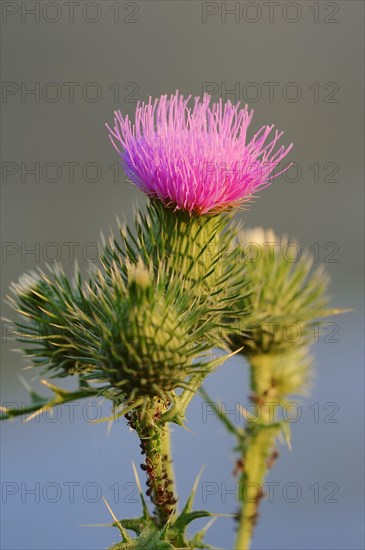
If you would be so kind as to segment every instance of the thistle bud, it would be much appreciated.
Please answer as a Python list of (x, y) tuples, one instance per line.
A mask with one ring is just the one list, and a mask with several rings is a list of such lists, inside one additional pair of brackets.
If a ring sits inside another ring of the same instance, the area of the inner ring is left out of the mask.
[(105, 359), (100, 365), (105, 365), (106, 378), (112, 386), (122, 389), (123, 393), (131, 397), (164, 395), (183, 382), (187, 375), (190, 363), (189, 350), (191, 339), (189, 335), (189, 323), (180, 317), (178, 308), (155, 289), (156, 295), (146, 293), (147, 273), (139, 270), (136, 278), (132, 280), (133, 292), (126, 296), (121, 308), (121, 315), (116, 317), (110, 331), (101, 331), (101, 345)]
[[(239, 322), (240, 335), (231, 335), (234, 345), (244, 346), (242, 353), (248, 356), (262, 354), (286, 352), (308, 344), (311, 332), (310, 325), (314, 320), (332, 313), (338, 313), (338, 310), (330, 310), (326, 308), (328, 301), (326, 294), (328, 280), (321, 268), (312, 273), (313, 261), (305, 251), (303, 254), (298, 244), (294, 241), (289, 242), (286, 237), (279, 238), (272, 230), (257, 229), (250, 231), (239, 232), (238, 245), (241, 249), (245, 267), (245, 276), (248, 286), (243, 289), (241, 297), (237, 302), (237, 311), (247, 310), (248, 315)], [(290, 244), (297, 252), (295, 256), (289, 253)]]

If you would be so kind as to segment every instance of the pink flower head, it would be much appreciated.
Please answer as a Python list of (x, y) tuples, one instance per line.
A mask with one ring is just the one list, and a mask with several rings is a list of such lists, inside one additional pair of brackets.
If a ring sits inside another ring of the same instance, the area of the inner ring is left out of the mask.
[(247, 107), (241, 109), (239, 104), (233, 105), (229, 100), (224, 106), (222, 100), (210, 106), (210, 96), (206, 94), (202, 100), (197, 96), (192, 107), (187, 107), (191, 97), (185, 98), (177, 92), (169, 98), (165, 95), (147, 103), (138, 103), (133, 125), (127, 114), (124, 118), (119, 110), (115, 112), (114, 129), (107, 125), (112, 143), (122, 158), (124, 169), (133, 183), (151, 197), (160, 199), (165, 205), (200, 214), (227, 209), (251, 198), (255, 192), (268, 186), (273, 178), (285, 171), (289, 166), (273, 176), (273, 170), (289, 152), (293, 145), (276, 147), (282, 133), (277, 131), (272, 134), (273, 126), (263, 126), (248, 142), (247, 133), (253, 114)]

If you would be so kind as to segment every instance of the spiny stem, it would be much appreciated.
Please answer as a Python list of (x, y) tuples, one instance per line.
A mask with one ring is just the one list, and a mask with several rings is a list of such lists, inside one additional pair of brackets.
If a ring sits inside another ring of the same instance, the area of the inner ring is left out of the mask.
[(177, 500), (175, 496), (174, 475), (171, 452), (170, 439), (168, 424), (160, 421), (162, 415), (166, 408), (160, 399), (152, 399), (146, 412), (129, 415), (128, 419), (131, 427), (135, 429), (140, 437), (142, 453), (146, 456), (145, 461), (140, 467), (145, 471), (147, 479), (146, 483), (148, 488), (146, 494), (150, 497), (155, 509), (155, 514), (158, 524), (163, 527), (176, 507)]

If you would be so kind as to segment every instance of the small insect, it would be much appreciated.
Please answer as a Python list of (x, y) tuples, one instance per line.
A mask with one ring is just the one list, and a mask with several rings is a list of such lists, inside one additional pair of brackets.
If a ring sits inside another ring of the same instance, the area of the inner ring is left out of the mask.
[(258, 504), (263, 497), (264, 497), (266, 493), (263, 491), (262, 487), (260, 487), (254, 500), (255, 504)]
[(255, 527), (258, 521), (259, 515), (260, 514), (256, 511), (249, 519), (250, 519), (253, 526)]
[(272, 468), (275, 462), (279, 456), (279, 452), (278, 449), (274, 449), (271, 454), (267, 461), (267, 468), (270, 469)]
[(239, 458), (236, 462), (235, 466), (233, 470), (233, 476), (236, 476), (244, 471), (245, 462), (243, 458)]

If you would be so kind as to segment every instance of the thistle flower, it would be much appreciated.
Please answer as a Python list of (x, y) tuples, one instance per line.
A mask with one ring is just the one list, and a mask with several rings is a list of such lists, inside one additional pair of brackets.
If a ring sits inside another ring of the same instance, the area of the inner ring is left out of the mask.
[(273, 176), (273, 171), (291, 149), (293, 145), (276, 147), (283, 133), (276, 131), (272, 133), (274, 126), (264, 126), (248, 141), (247, 133), (253, 114), (247, 107), (241, 108), (239, 103), (234, 106), (229, 100), (224, 106), (222, 100), (210, 106), (210, 96), (205, 94), (202, 100), (196, 96), (193, 107), (188, 106), (191, 96), (187, 98), (177, 92), (168, 99), (167, 94), (147, 103), (142, 102), (137, 105), (134, 123), (119, 111), (115, 111), (114, 128), (107, 125), (111, 141), (121, 157), (125, 171), (132, 182), (150, 197), (159, 199), (165, 206), (202, 214), (229, 209), (233, 206), (252, 199), (253, 194), (269, 185), (273, 177), (280, 175), (287, 167)]

